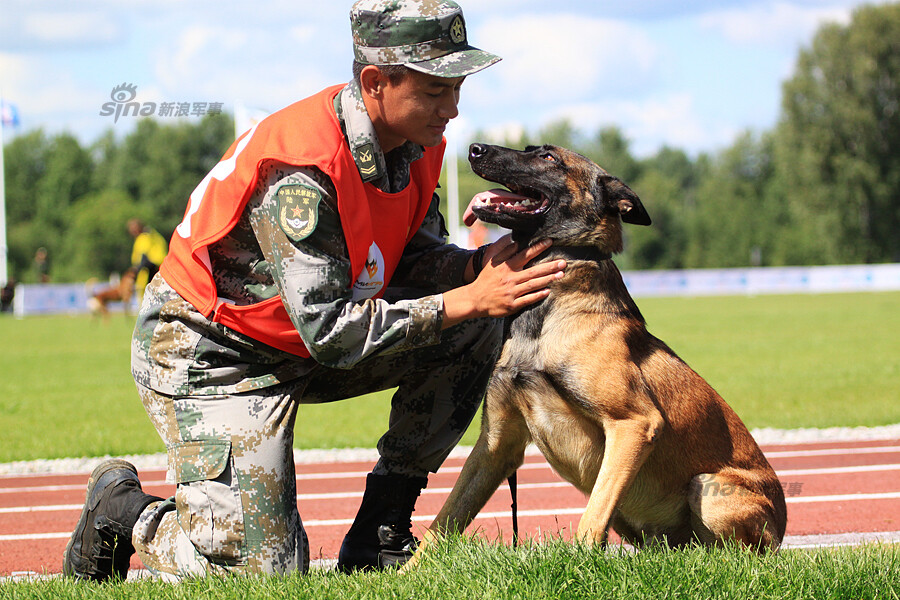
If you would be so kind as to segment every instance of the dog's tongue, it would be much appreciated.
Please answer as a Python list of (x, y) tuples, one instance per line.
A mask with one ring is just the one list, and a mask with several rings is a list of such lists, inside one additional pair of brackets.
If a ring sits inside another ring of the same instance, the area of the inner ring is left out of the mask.
[(463, 216), (463, 221), (466, 226), (471, 227), (478, 220), (472, 210), (473, 206), (484, 204), (499, 203), (506, 203), (511, 204), (517, 201), (528, 200), (523, 196), (515, 194), (507, 190), (499, 189), (492, 190), (481, 192), (475, 195), (470, 202)]

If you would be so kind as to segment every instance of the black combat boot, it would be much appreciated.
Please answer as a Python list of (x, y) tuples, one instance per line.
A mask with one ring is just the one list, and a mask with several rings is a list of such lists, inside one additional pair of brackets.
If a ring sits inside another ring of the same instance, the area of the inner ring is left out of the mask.
[(416, 548), (417, 542), (411, 531), (411, 516), (417, 499), (427, 482), (426, 477), (409, 477), (401, 475), (384, 475), (368, 474), (363, 500), (353, 524), (343, 540), (338, 559), (338, 569), (347, 573), (361, 569), (383, 569), (389, 566), (399, 566), (409, 560)]
[(64, 554), (63, 571), (65, 575), (81, 579), (103, 581), (114, 576), (124, 580), (127, 574), (130, 558), (135, 552), (132, 542), (132, 530), (143, 510), (151, 503), (162, 499), (142, 492), (135, 467), (126, 461), (114, 459), (105, 461), (96, 467), (89, 478), (85, 504), (77, 525), (68, 543)]

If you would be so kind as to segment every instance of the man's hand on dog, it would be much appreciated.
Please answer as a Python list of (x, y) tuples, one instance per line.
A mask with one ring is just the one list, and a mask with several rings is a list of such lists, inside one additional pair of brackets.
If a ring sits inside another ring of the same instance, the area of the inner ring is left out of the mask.
[[(506, 235), (486, 249), (482, 269), (472, 283), (444, 293), (444, 308), (443, 329), (468, 319), (482, 317), (506, 317), (547, 297), (550, 283), (561, 278), (566, 265), (565, 261), (553, 261), (525, 268), (526, 264), (549, 248), (552, 241), (546, 240), (520, 251), (510, 235)], [(474, 272), (471, 266), (466, 270), (470, 277)]]

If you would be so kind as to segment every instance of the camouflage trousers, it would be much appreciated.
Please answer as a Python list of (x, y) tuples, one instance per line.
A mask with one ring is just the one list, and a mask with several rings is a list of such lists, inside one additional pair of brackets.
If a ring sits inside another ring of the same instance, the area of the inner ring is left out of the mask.
[(219, 396), (167, 396), (137, 385), (144, 407), (168, 449), (169, 476), (176, 484), (175, 497), (147, 506), (134, 529), (133, 543), (141, 559), (150, 570), (167, 579), (214, 573), (282, 573), (309, 568), (308, 542), (297, 507), (293, 447), (293, 428), (299, 404), (328, 402), (395, 387), (387, 431), (378, 443), (379, 456), (374, 472), (423, 476), (436, 471), (467, 429), (483, 397), (500, 344), (502, 329), (500, 321), (484, 319), (469, 321), (444, 331), (439, 345), (366, 360), (353, 370), (339, 370), (318, 366), (301, 379), (254, 392)]

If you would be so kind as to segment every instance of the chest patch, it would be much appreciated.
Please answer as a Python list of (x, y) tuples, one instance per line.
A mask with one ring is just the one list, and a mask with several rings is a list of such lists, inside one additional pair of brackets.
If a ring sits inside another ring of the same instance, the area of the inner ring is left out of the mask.
[(321, 197), (320, 191), (313, 187), (301, 184), (290, 184), (279, 187), (276, 193), (278, 205), (278, 221), (280, 226), (289, 239), (295, 242), (299, 242), (309, 236), (315, 229), (318, 219), (318, 208)]

